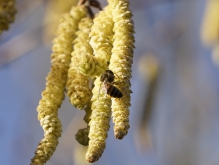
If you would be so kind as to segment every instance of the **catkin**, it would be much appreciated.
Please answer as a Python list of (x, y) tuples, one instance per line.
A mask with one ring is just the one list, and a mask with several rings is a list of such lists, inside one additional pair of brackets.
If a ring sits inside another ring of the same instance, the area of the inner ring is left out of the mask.
[(102, 11), (100, 11), (98, 15), (93, 19), (94, 23), (91, 29), (90, 36), (91, 37), (90, 44), (92, 47), (94, 52), (94, 56), (91, 56), (93, 55), (86, 53), (80, 55), (82, 56), (76, 56), (75, 59), (77, 66), (77, 68), (81, 74), (92, 77), (100, 76), (107, 69), (109, 61), (110, 61), (112, 46), (112, 42), (113, 30), (112, 32), (113, 26), (113, 22), (111, 17), (110, 16), (111, 11), (109, 7), (107, 7)]
[(92, 105), (91, 107), (92, 111), (89, 124), (90, 128), (89, 137), (89, 145), (88, 150), (86, 154), (86, 160), (90, 162), (94, 162), (98, 160), (101, 156), (106, 146), (107, 130), (108, 132), (110, 125), (109, 121), (110, 123), (111, 109), (110, 111), (111, 103), (111, 99), (105, 96), (104, 92), (100, 92), (100, 88), (102, 84), (99, 77), (95, 80), (94, 85), (95, 85), (92, 91), (93, 95), (91, 101), (92, 101)]
[(67, 80), (67, 73), (69, 66), (71, 56), (70, 55), (72, 51), (72, 42), (75, 36), (75, 33), (78, 27), (78, 23), (82, 18), (86, 16), (86, 7), (81, 6), (71, 8), (70, 14), (65, 14), (62, 19), (58, 27), (56, 34), (57, 37), (53, 40), (54, 45), (52, 49), (53, 51), (51, 58), (51, 68), (46, 79), (46, 88), (42, 93), (42, 97), (37, 108), (38, 114), (38, 119), (44, 131), (44, 137), (39, 144), (35, 152), (35, 155), (31, 161), (31, 164), (45, 164), (50, 158), (54, 152), (58, 143), (58, 139), (61, 135), (61, 123), (58, 117), (58, 109), (61, 105), (64, 98), (65, 85)]
[(76, 64), (74, 58), (76, 56), (80, 57), (82, 55), (80, 54), (85, 54), (87, 53), (92, 55), (93, 51), (90, 45), (89, 44), (90, 39), (89, 36), (90, 29), (93, 23), (93, 22), (90, 18), (86, 17), (81, 20), (79, 24), (79, 29), (76, 33), (77, 37), (74, 41), (74, 50), (72, 53), (72, 57), (70, 67), (68, 71), (68, 80), (66, 85), (67, 87), (67, 94), (72, 105), (79, 109), (83, 109), (88, 103), (90, 101), (91, 95), (91, 90), (89, 86), (89, 77), (85, 76), (78, 72), (76, 68)]
[(15, 0), (0, 0), (0, 34), (1, 34), (3, 30), (8, 30), (9, 28), (10, 23), (14, 22), (16, 13), (17, 13), (17, 11), (15, 7), (15, 2), (16, 4)]
[(209, 0), (206, 7), (204, 16), (202, 24), (201, 35), (202, 40), (205, 45), (207, 46), (211, 46), (211, 47), (217, 44), (218, 44), (219, 40), (219, 0)]
[(131, 89), (130, 91), (131, 84), (130, 84), (132, 60), (133, 55), (134, 43), (134, 27), (132, 19), (131, 20), (132, 14), (129, 8), (129, 4), (128, 0), (109, 0), (109, 4), (112, 9), (112, 17), (114, 22), (114, 26), (113, 31), (114, 31), (113, 42), (112, 54), (110, 62), (109, 69), (115, 73), (116, 77), (115, 83), (122, 92), (124, 97), (117, 99), (112, 97), (112, 114), (114, 125), (115, 123), (114, 130), (114, 134), (117, 139), (121, 139), (128, 133), (129, 125), (129, 115), (130, 99)]

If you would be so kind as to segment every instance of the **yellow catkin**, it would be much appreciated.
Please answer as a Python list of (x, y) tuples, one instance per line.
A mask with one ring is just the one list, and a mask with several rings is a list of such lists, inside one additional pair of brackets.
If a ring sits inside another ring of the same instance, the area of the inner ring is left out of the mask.
[(61, 123), (58, 117), (58, 109), (61, 105), (64, 98), (65, 85), (67, 80), (67, 73), (69, 66), (71, 56), (72, 48), (72, 43), (75, 35), (74, 35), (78, 27), (77, 25), (81, 19), (86, 16), (86, 8), (81, 6), (71, 8), (70, 14), (65, 14), (62, 19), (59, 25), (56, 33), (57, 37), (53, 41), (54, 45), (52, 49), (53, 51), (51, 58), (51, 68), (46, 79), (46, 88), (42, 93), (42, 97), (37, 108), (38, 114), (38, 119), (44, 131), (44, 137), (39, 144), (35, 152), (35, 156), (31, 159), (31, 164), (45, 164), (50, 158), (54, 152), (58, 143), (58, 139), (61, 135)]
[(7, 30), (9, 29), (9, 25), (13, 22), (14, 22), (16, 13), (17, 13), (17, 11), (15, 7), (15, 2), (16, 4), (15, 0), (0, 0), (0, 34), (1, 34), (3, 30)]
[(130, 99), (131, 89), (130, 91), (131, 83), (130, 85), (131, 71), (132, 61), (134, 45), (134, 27), (132, 19), (131, 20), (132, 14), (129, 8), (129, 4), (128, 0), (109, 0), (109, 4), (112, 9), (112, 14), (114, 25), (113, 32), (114, 30), (113, 45), (112, 54), (110, 62), (109, 69), (115, 73), (116, 78), (115, 83), (120, 90), (123, 94), (123, 97), (118, 99), (112, 97), (112, 114), (114, 125), (115, 123), (114, 130), (114, 134), (117, 139), (121, 139), (128, 133), (129, 125), (129, 115)]
[(111, 99), (105, 96), (105, 93), (101, 92), (100, 91), (101, 84), (102, 84), (99, 77), (95, 80), (94, 85), (95, 85), (92, 91), (93, 95), (91, 101), (92, 101), (92, 105), (91, 107), (92, 111), (90, 120), (89, 124), (90, 128), (89, 137), (89, 145), (88, 150), (86, 154), (86, 160), (91, 163), (97, 161), (101, 156), (106, 146), (106, 139), (108, 135), (107, 132), (108, 131), (110, 126), (109, 121), (110, 123), (111, 109), (110, 111), (111, 103)]
[(84, 75), (92, 77), (100, 76), (107, 69), (109, 61), (110, 61), (112, 45), (112, 41), (113, 31), (112, 32), (113, 27), (113, 23), (112, 19), (109, 14), (111, 11), (109, 7), (106, 7), (102, 12), (101, 10), (94, 20), (94, 23), (91, 29), (90, 36), (91, 37), (90, 44), (92, 47), (94, 52), (94, 56), (91, 56), (93, 55), (86, 53), (80, 55), (82, 56), (76, 56), (75, 59), (79, 72), (83, 74)]
[(201, 35), (202, 40), (205, 45), (208, 46), (213, 46), (219, 42), (219, 1), (217, 0), (208, 0), (207, 3), (206, 7), (202, 24)]
[(74, 50), (72, 53), (72, 58), (69, 70), (68, 71), (68, 80), (66, 85), (67, 87), (67, 94), (72, 105), (79, 109), (83, 109), (88, 103), (90, 101), (91, 95), (91, 90), (89, 86), (89, 77), (87, 77), (83, 75), (77, 71), (76, 66), (74, 59), (74, 56), (79, 56), (83, 53), (93, 54), (93, 50), (89, 44), (90, 39), (89, 37), (89, 33), (93, 22), (90, 18), (86, 17), (88, 18), (83, 18), (79, 24), (79, 29), (76, 33), (77, 37), (74, 41)]

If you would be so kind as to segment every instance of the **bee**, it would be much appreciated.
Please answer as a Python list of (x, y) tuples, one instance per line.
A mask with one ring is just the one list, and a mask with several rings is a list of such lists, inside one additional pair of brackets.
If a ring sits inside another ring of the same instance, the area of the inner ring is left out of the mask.
[(123, 97), (123, 95), (121, 91), (116, 87), (112, 84), (114, 84), (114, 80), (115, 78), (114, 73), (110, 70), (106, 70), (105, 73), (102, 74), (100, 78), (100, 80), (104, 85), (104, 89), (106, 93), (107, 94), (112, 97), (115, 98), (119, 98)]

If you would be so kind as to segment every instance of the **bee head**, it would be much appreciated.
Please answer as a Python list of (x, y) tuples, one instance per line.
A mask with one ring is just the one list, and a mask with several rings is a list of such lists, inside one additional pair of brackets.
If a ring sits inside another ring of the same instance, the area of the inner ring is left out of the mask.
[(112, 83), (114, 80), (114, 73), (110, 70), (106, 70), (105, 73), (102, 74), (100, 78), (100, 81), (104, 82), (103, 81), (105, 80), (110, 83)]

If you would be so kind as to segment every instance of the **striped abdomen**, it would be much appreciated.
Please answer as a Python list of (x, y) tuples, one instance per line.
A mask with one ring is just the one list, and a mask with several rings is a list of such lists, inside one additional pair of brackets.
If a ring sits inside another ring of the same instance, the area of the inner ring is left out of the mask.
[(107, 83), (106, 87), (107, 89), (107, 94), (112, 97), (115, 98), (121, 98), (123, 95), (121, 91), (117, 88), (111, 84)]

